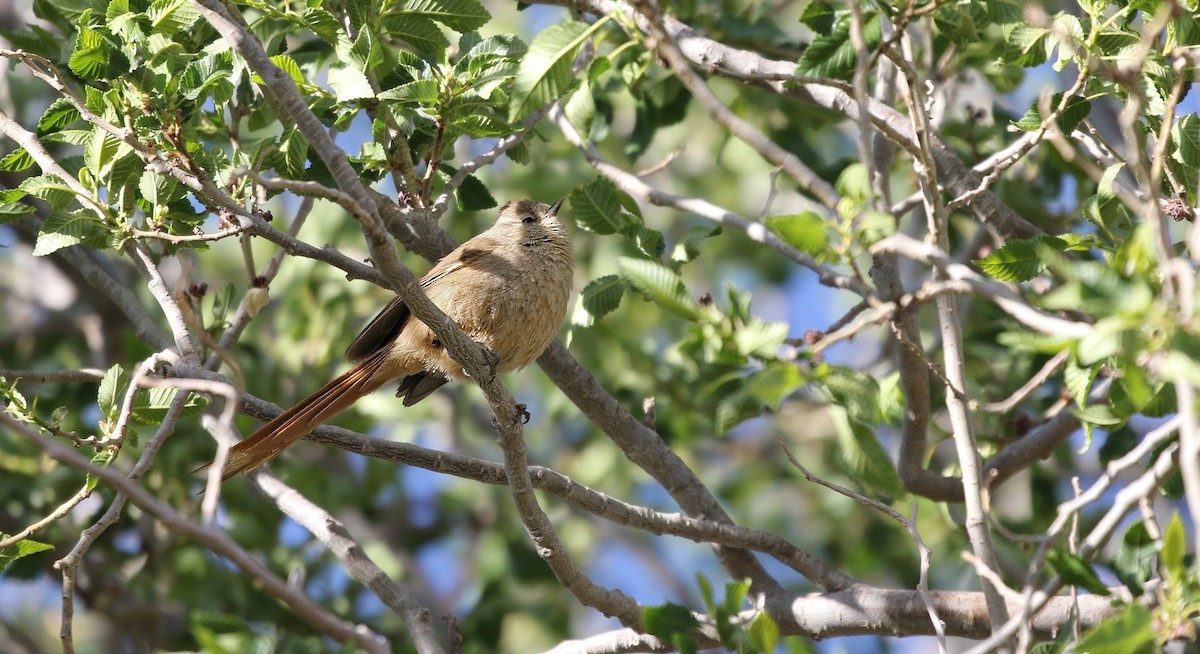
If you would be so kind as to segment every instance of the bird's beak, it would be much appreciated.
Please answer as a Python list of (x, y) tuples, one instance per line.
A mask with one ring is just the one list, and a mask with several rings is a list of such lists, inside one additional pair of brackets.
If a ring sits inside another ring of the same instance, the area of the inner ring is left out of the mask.
[(561, 198), (551, 205), (547, 211), (545, 217), (556, 217), (559, 210), (565, 198)]

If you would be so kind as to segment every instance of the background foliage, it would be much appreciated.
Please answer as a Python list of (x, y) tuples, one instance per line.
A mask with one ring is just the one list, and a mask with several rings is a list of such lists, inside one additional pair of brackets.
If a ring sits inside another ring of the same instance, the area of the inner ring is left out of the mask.
[[(716, 647), (745, 652), (854, 649), (859, 635), (881, 650), (964, 646), (1054, 649), (1143, 651), (1196, 635), (1195, 512), (1200, 511), (1196, 275), (1200, 238), (1193, 226), (1200, 139), (1194, 92), (1200, 25), (1191, 2), (786, 3), (733, 1), (481, 3), (477, 0), (302, 1), (41, 0), (3, 7), (0, 181), (0, 388), (7, 411), (0, 426), (0, 640), (14, 651), (321, 651), (386, 644), (397, 651), (630, 651)], [(529, 507), (513, 500), (495, 461), (520, 462), (520, 451), (490, 424), (493, 395), (459, 384), (408, 410), (383, 392), (362, 401), (335, 423), (408, 449), (331, 431), (275, 460), (270, 469), (313, 506), (280, 497), (276, 480), (231, 479), (217, 497), (192, 470), (211, 458), (235, 408), (244, 434), (268, 411), (260, 397), (288, 407), (340, 369), (342, 348), (403, 282), (385, 263), (395, 239), (401, 262), (416, 271), (490, 224), (500, 202), (565, 197), (576, 250), (578, 302), (542, 366), (503, 380), (533, 416), (523, 429), (540, 501), (562, 546), (548, 564)], [(61, 444), (146, 490), (126, 504), (113, 479), (60, 452)], [(334, 517), (361, 551), (341, 548), (300, 517)], [(563, 580), (562, 557), (615, 596)], [(394, 583), (379, 587), (356, 575), (364, 555)], [(888, 603), (890, 589), (948, 591)], [(230, 405), (230, 383), (248, 396)], [(573, 481), (553, 492), (554, 472)], [(263, 564), (251, 572), (235, 551)]]

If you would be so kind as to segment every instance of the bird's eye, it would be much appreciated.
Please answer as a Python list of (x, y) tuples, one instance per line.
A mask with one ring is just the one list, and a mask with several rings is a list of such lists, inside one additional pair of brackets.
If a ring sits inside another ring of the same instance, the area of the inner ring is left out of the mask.
[(522, 219), (523, 224), (531, 224), (535, 222), (536, 222), (536, 218), (533, 216), (527, 216)]

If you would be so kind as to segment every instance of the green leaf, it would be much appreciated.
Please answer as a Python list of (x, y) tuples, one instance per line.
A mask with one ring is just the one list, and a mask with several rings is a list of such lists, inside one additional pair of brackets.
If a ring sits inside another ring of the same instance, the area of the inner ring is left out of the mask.
[(847, 198), (856, 202), (864, 202), (873, 195), (871, 180), (867, 167), (861, 163), (855, 162), (846, 166), (840, 173), (836, 182), (835, 187), (838, 192)]
[(723, 228), (719, 225), (712, 226), (702, 225), (697, 225), (690, 228), (677, 243), (671, 257), (673, 261), (685, 263), (695, 260), (701, 254), (700, 247), (701, 242), (711, 237), (721, 234)]
[(1080, 407), (1087, 407), (1087, 398), (1093, 383), (1099, 373), (1100, 365), (1081, 366), (1075, 356), (1070, 356), (1064, 369), (1064, 380), (1066, 388), (1075, 402)]
[(66, 207), (75, 196), (75, 192), (57, 176), (49, 174), (44, 174), (39, 176), (29, 177), (22, 181), (18, 188), (25, 193), (32, 195), (44, 201), (53, 209), (61, 209)]
[(697, 584), (701, 597), (707, 611), (710, 615), (716, 613), (716, 606), (712, 590), (711, 583), (707, 577), (701, 572), (696, 573)]
[(799, 20), (813, 31), (820, 33), (826, 32), (832, 27), (836, 12), (833, 6), (827, 2), (823, 1), (818, 1), (809, 3), (805, 6)]
[[(147, 425), (155, 425), (161, 423), (178, 392), (187, 392), (168, 387), (140, 388), (135, 397), (131, 417), (136, 422)], [(195, 394), (189, 394), (184, 406), (184, 415), (195, 415), (208, 403), (205, 399)]]
[(1080, 556), (1061, 549), (1054, 549), (1047, 552), (1047, 562), (1065, 584), (1082, 587), (1093, 593), (1106, 596), (1112, 594), (1109, 590), (1100, 580), (1089, 564)]
[(392, 15), (384, 16), (380, 23), (385, 35), (407, 42), (417, 53), (439, 58), (449, 45), (449, 40), (435, 22), (423, 16), (408, 14)]
[(892, 463), (889, 455), (880, 443), (873, 430), (860, 422), (851, 419), (842, 407), (831, 405), (828, 409), (839, 438), (838, 453), (847, 469), (849, 475), (875, 492), (890, 497), (903, 497), (905, 493), (904, 487)]
[(989, 20), (995, 23), (1000, 24), (1016, 23), (1024, 21), (1023, 8), (1023, 4), (1017, 0), (989, 0), (983, 3), (987, 12)]
[(437, 79), (423, 79), (403, 84), (394, 88), (382, 92), (377, 96), (381, 100), (393, 100), (405, 103), (412, 103), (424, 105), (434, 105), (438, 103), (441, 85)]
[(577, 224), (584, 230), (598, 234), (607, 235), (616, 233), (630, 223), (630, 219), (623, 213), (618, 191), (614, 183), (604, 177), (598, 177), (590, 183), (572, 190), (569, 196), (573, 215)]
[(166, 35), (172, 35), (180, 31), (192, 27), (200, 17), (200, 13), (191, 0), (155, 0), (146, 13), (154, 32)]
[(650, 606), (643, 609), (643, 623), (648, 633), (671, 645), (681, 653), (694, 654), (697, 650), (697, 644), (693, 633), (700, 628), (700, 623), (688, 608), (677, 604), (668, 603), (660, 606)]
[(335, 92), (337, 102), (345, 102), (375, 97), (375, 93), (366, 75), (353, 67), (342, 65), (333, 65), (329, 67), (328, 82)]
[(328, 11), (317, 6), (321, 3), (307, 2), (308, 6), (296, 12), (285, 14), (289, 19), (309, 29), (329, 44), (335, 44), (342, 25), (336, 17)]
[(618, 267), (633, 286), (650, 297), (663, 308), (686, 319), (694, 321), (700, 320), (704, 314), (701, 308), (688, 294), (678, 273), (654, 261), (622, 257), (618, 259)]
[(576, 130), (581, 138), (587, 143), (596, 112), (596, 107), (590, 82), (585, 80), (580, 86), (570, 97), (563, 107), (564, 114), (569, 122)]
[(1155, 637), (1152, 626), (1150, 610), (1138, 603), (1131, 603), (1119, 617), (1106, 619), (1084, 635), (1074, 648), (1080, 654), (1133, 654), (1143, 647), (1154, 643)]
[(1173, 516), (1164, 533), (1161, 556), (1162, 565), (1166, 573), (1168, 581), (1174, 583), (1183, 583), (1186, 579), (1186, 571), (1184, 561), (1187, 546), (1185, 528), (1177, 511)]
[(1044, 63), (1048, 57), (1046, 45), (1051, 32), (1047, 29), (1022, 23), (1018, 23), (1004, 31), (1007, 33), (1005, 59), (1026, 68), (1038, 66)]
[[(0, 573), (7, 569), (9, 565), (20, 558), (41, 552), (54, 549), (52, 545), (28, 539), (23, 539), (15, 544), (6, 548), (0, 549)], [(7, 538), (8, 535), (0, 532), (0, 539)]]
[(745, 356), (756, 356), (764, 358), (773, 358), (778, 355), (778, 351), (787, 337), (789, 326), (787, 322), (766, 322), (758, 318), (754, 318), (749, 322), (737, 328), (734, 334), (734, 341), (740, 355)]
[(99, 217), (90, 211), (81, 209), (70, 213), (60, 210), (52, 210), (44, 223), (36, 241), (32, 255), (37, 256), (45, 256), (65, 247), (82, 244), (92, 247), (105, 247), (109, 231), (101, 223)]
[(403, 10), (403, 14), (416, 14), (442, 23), (448, 27), (459, 32), (471, 32), (485, 25), (491, 18), (490, 13), (476, 0), (410, 0)]
[(724, 600), (714, 613), (713, 618), (720, 642), (728, 649), (733, 650), (738, 647), (739, 628), (734, 622), (752, 582), (748, 579), (735, 582), (727, 582), (726, 587), (726, 594)]
[(196, 101), (206, 97), (211, 97), (214, 103), (221, 104), (231, 99), (233, 94), (233, 85), (229, 78), (232, 73), (232, 57), (227, 51), (210, 54), (189, 64), (185, 70), (179, 82), (179, 90), (185, 99)]
[(665, 251), (665, 237), (661, 232), (637, 223), (630, 223), (621, 229), (620, 233), (630, 239), (638, 250), (646, 257), (655, 260), (659, 260)]
[[(1059, 115), (1056, 122), (1059, 130), (1065, 135), (1069, 135), (1089, 115), (1091, 107), (1091, 101), (1083, 97), (1077, 96), (1071, 98), (1065, 108)], [(1043, 120), (1040, 114), (1039, 106), (1042, 101), (1039, 97), (1019, 120), (1012, 121), (1012, 125), (1021, 130), (1028, 131), (1036, 130), (1042, 127)], [(1050, 109), (1054, 110), (1060, 105), (1063, 93), (1058, 93), (1051, 97), (1049, 104)]]
[[(788, 362), (775, 361), (752, 374), (746, 385), (746, 392), (761, 404), (777, 409), (783, 399), (789, 396), (806, 382), (798, 367)], [(771, 324), (783, 324), (786, 329), (786, 324), (780, 323)]]
[(18, 172), (26, 169), (34, 165), (34, 161), (31, 155), (23, 148), (18, 148), (0, 159), (0, 171), (13, 172)]
[(1061, 253), (1067, 251), (1088, 250), (1100, 244), (1094, 235), (1066, 234), (1059, 236), (1047, 236), (1028, 239), (1010, 241), (984, 258), (972, 261), (988, 274), (1003, 281), (1022, 282), (1031, 279), (1044, 271), (1051, 259), (1049, 253)]
[(85, 164), (96, 178), (102, 178), (109, 170), (121, 143), (118, 139), (102, 129), (98, 127), (93, 130), (85, 149), (84, 156)]
[(718, 614), (727, 621), (731, 618), (735, 618), (741, 608), (746, 596), (750, 589), (751, 585), (751, 580), (747, 579), (736, 581), (726, 582), (726, 595)]
[(12, 222), (23, 216), (33, 213), (37, 210), (31, 205), (19, 202), (0, 202), (0, 224), (4, 224)]
[(552, 25), (538, 34), (533, 40), (526, 54), (519, 63), (514, 79), (508, 121), (515, 123), (539, 108), (563, 96), (568, 92), (572, 78), (572, 67), (582, 46), (589, 36), (604, 23), (604, 18), (589, 26), (583, 22), (570, 21)]
[(175, 179), (161, 175), (147, 168), (140, 177), (138, 187), (143, 198), (153, 205), (166, 205), (173, 201), (181, 199), (187, 194), (183, 188)]
[[(270, 57), (271, 62), (289, 75), (297, 86), (303, 86), (307, 84), (300, 67), (294, 58), (289, 55), (282, 54)], [(262, 78), (258, 78), (260, 82)]]
[(882, 422), (882, 412), (879, 399), (880, 393), (878, 382), (869, 374), (846, 367), (827, 365), (818, 370), (818, 380), (829, 394), (831, 403), (845, 409), (849, 417), (868, 425), (874, 425)]
[(97, 404), (106, 420), (115, 420), (119, 410), (119, 405), (122, 400), (121, 396), (128, 382), (123, 369), (119, 364), (115, 364), (106, 371), (99, 385), (97, 396)]
[[(468, 175), (463, 182), (455, 192), (458, 211), (482, 211), (498, 206), (497, 202), (488, 189), (475, 175)], [(453, 171), (448, 165), (444, 167)]]
[(1150, 535), (1142, 521), (1131, 524), (1124, 534), (1113, 564), (1114, 569), (1120, 581), (1130, 589), (1136, 598), (1144, 593), (1144, 583), (1155, 575), (1154, 560), (1157, 550), (1155, 541)]
[(780, 629), (772, 617), (767, 612), (761, 612), (752, 621), (747, 631), (750, 641), (760, 651), (766, 653), (775, 652), (780, 636)]
[(69, 66), (75, 74), (85, 79), (94, 80), (102, 80), (108, 68), (110, 53), (110, 49), (101, 33), (83, 26), (77, 35), (75, 46), (69, 60)]
[(625, 282), (619, 275), (607, 275), (589, 282), (584, 288), (580, 296), (581, 304), (590, 316), (593, 322), (618, 308), (625, 289)]
[(483, 138), (504, 136), (510, 134), (514, 131), (511, 125), (495, 116), (479, 113), (454, 118), (450, 125), (462, 130), (466, 134), (475, 138)]
[(1172, 154), (1175, 159), (1186, 166), (1193, 168), (1200, 167), (1200, 119), (1194, 114), (1189, 114), (1180, 118), (1172, 129), (1172, 141), (1175, 147)]
[(767, 218), (767, 226), (790, 246), (814, 258), (822, 258), (826, 253), (828, 246), (828, 234), (825, 226), (825, 222), (819, 215), (812, 211), (805, 211), (799, 214), (775, 216)]
[(92, 130), (82, 129), (71, 129), (52, 132), (39, 136), (39, 140), (45, 143), (50, 142), (65, 143), (73, 145), (85, 145), (91, 140), (92, 134)]
[(292, 125), (286, 129), (280, 140), (280, 154), (278, 172), (285, 177), (292, 179), (303, 179), (308, 160), (308, 153), (309, 143), (296, 126)]
[[(804, 52), (799, 61), (797, 72), (802, 75), (848, 79), (854, 72), (857, 60), (857, 53), (850, 36), (851, 24), (849, 16), (838, 21), (830, 34), (817, 36)], [(879, 16), (872, 13), (863, 26), (863, 36), (868, 51), (872, 51), (882, 43), (882, 30)]]
[[(111, 450), (102, 450), (97, 452), (92, 456), (91, 463), (99, 466), (106, 467), (110, 465), (114, 459), (115, 455), (115, 451)], [(92, 473), (88, 472), (86, 476), (84, 486), (89, 493), (95, 490), (99, 483), (100, 478)], [(132, 429), (129, 429), (130, 433), (132, 433)]]
[(1123, 424), (1128, 418), (1115, 415), (1110, 406), (1103, 404), (1093, 404), (1086, 407), (1072, 407), (1069, 409), (1070, 413), (1080, 420), (1090, 425), (1105, 427), (1114, 427)]
[(48, 108), (44, 111), (37, 124), (37, 133), (41, 135), (56, 131), (81, 119), (81, 114), (72, 102), (64, 97), (60, 97), (50, 104)]

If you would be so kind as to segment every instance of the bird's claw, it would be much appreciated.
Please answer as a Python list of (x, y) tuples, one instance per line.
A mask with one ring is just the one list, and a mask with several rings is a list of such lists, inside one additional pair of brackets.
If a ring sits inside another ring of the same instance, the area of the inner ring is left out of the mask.
[(489, 368), (490, 378), (494, 380), (497, 373), (497, 368), (500, 362), (500, 356), (485, 345), (480, 343), (485, 363)]
[[(519, 419), (521, 424), (528, 424), (531, 417), (526, 405), (522, 403), (515, 403), (516, 415)], [(491, 426), (499, 431), (500, 426), (497, 418), (494, 414), (491, 419)]]

